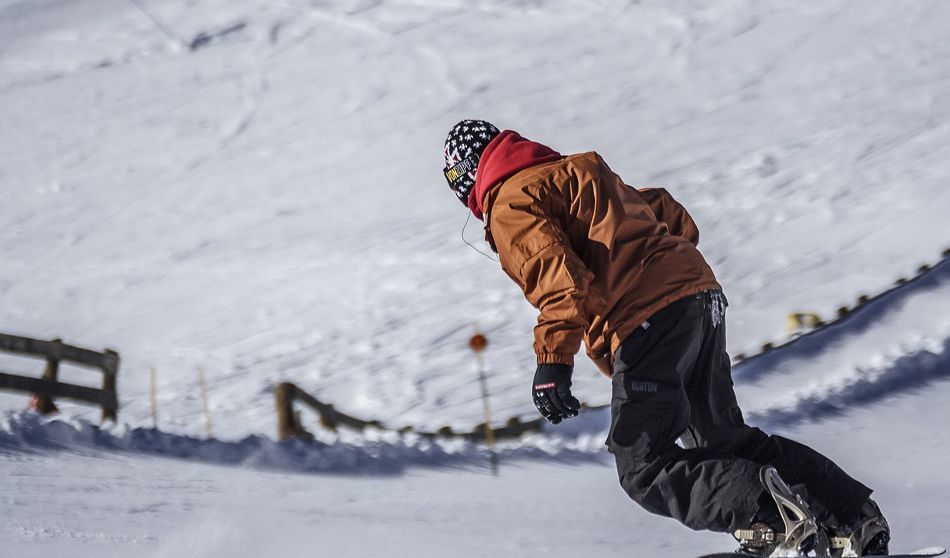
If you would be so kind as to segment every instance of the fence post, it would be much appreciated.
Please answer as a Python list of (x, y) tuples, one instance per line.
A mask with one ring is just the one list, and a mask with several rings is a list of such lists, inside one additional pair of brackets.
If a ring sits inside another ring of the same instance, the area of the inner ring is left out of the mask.
[(327, 404), (325, 409), (319, 411), (320, 423), (323, 427), (336, 433), (338, 426), (336, 415), (336, 411), (332, 404)]
[(212, 421), (209, 401), (207, 391), (207, 386), (203, 367), (198, 367), (199, 387), (204, 411), (205, 419), (206, 435), (208, 439), (212, 438)]
[[(55, 339), (51, 341), (51, 348), (50, 352), (46, 357), (47, 363), (42, 378), (54, 382), (58, 381), (58, 374), (61, 351), (62, 339)], [(40, 394), (36, 394), (35, 406), (36, 410), (42, 414), (46, 415), (57, 412), (57, 408), (51, 397)]]
[(153, 422), (153, 428), (157, 430), (158, 428), (157, 405), (157, 372), (155, 367), (151, 367), (150, 372), (150, 405)]
[(275, 386), (275, 396), (276, 402), (278, 423), (277, 427), (278, 433), (278, 440), (282, 441), (296, 436), (298, 431), (297, 423), (297, 419), (293, 411), (293, 404), (295, 387), (292, 383), (280, 383)]
[(114, 408), (103, 406), (101, 419), (103, 423), (107, 421), (117, 422), (118, 401), (117, 390), (117, 382), (119, 355), (115, 350), (106, 349), (104, 352), (105, 357), (103, 360), (103, 391), (112, 396), (116, 404)]

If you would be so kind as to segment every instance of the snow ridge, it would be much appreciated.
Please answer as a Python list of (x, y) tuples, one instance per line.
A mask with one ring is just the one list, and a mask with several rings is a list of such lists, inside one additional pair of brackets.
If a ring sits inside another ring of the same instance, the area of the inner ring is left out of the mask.
[(774, 428), (792, 426), (805, 421), (817, 422), (840, 416), (855, 408), (867, 407), (905, 393), (921, 391), (935, 382), (950, 378), (950, 339), (945, 339), (941, 345), (898, 357), (888, 367), (867, 369), (857, 368), (851, 377), (832, 388), (813, 387), (794, 395), (793, 403), (753, 413), (748, 416), (750, 422)]
[(745, 383), (758, 382), (780, 370), (780, 366), (791, 360), (814, 359), (828, 352), (833, 352), (845, 341), (859, 338), (871, 328), (884, 323), (903, 309), (911, 298), (934, 293), (939, 296), (939, 290), (950, 287), (950, 258), (945, 258), (929, 271), (861, 306), (839, 321), (817, 329), (778, 347), (742, 361), (741, 365), (734, 368), (735, 381)]
[[(0, 420), (0, 454), (66, 452), (97, 455), (103, 452), (119, 452), (265, 470), (360, 475), (396, 475), (410, 466), (479, 468), (488, 466), (488, 453), (484, 445), (458, 440), (429, 440), (420, 436), (378, 431), (360, 433), (322, 434), (323, 439), (313, 442), (292, 441), (276, 442), (264, 436), (253, 435), (235, 442), (197, 438), (163, 432), (150, 428), (127, 428), (120, 426), (105, 430), (82, 420), (48, 420), (32, 412), (7, 412)], [(603, 436), (583, 435), (573, 437), (532, 435), (518, 441), (498, 445), (502, 460), (544, 459), (573, 463), (603, 460)]]

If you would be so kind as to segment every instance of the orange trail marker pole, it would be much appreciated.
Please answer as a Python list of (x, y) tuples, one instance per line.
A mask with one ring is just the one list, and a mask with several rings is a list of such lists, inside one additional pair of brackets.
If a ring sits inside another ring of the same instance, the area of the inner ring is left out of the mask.
[(476, 355), (479, 378), (479, 382), (481, 390), (485, 420), (485, 439), (490, 452), (490, 461), (493, 474), (497, 476), (499, 468), (499, 460), (496, 447), (496, 442), (492, 422), (488, 394), (487, 381), (482, 353), (487, 347), (488, 343), (486, 337), (477, 331), (470, 341), (470, 347)]

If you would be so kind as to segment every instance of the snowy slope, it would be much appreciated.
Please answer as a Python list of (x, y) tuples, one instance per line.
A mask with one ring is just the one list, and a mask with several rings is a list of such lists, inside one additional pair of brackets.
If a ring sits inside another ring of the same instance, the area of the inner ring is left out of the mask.
[[(946, 247), (947, 179), (947, 42), (942, 39), (949, 8), (942, 2), (811, 3), (804, 5), (763, 2), (599, 2), (581, 9), (573, 2), (416, 3), (412, 2), (141, 3), (164, 32), (130, 2), (90, 0), (7, 3), (0, 18), (0, 168), (1, 220), (0, 330), (121, 350), (123, 421), (145, 423), (148, 368), (158, 368), (163, 427), (188, 434), (202, 431), (195, 369), (206, 367), (220, 436), (274, 432), (265, 393), (277, 379), (290, 378), (349, 412), (405, 424), (469, 426), (480, 419), (472, 361), (464, 342), (477, 323), (491, 334), (491, 384), (501, 416), (533, 412), (522, 392), (533, 361), (530, 346), (534, 314), (498, 267), (459, 242), (464, 214), (439, 177), (440, 144), (458, 117), (483, 116), (567, 152), (597, 149), (631, 184), (665, 185), (691, 209), (703, 231), (702, 247), (728, 290), (732, 352), (752, 352), (762, 341), (781, 336), (787, 311), (830, 311), (861, 293), (875, 293)], [(583, 359), (581, 393), (587, 401), (605, 402), (606, 386)], [(182, 45), (242, 24), (196, 51)]]
[[(319, 556), (373, 556), (386, 551), (397, 555), (520, 556), (567, 552), (603, 556), (685, 556), (734, 546), (727, 536), (693, 532), (635, 509), (621, 493), (602, 448), (604, 412), (590, 411), (571, 426), (502, 446), (501, 476), (490, 477), (484, 447), (454, 443), (430, 444), (411, 437), (343, 435), (315, 445), (250, 438), (234, 443), (183, 438), (144, 429), (104, 433), (81, 423), (47, 422), (29, 414), (8, 416), (0, 428), (0, 457), (16, 474), (4, 478), (0, 507), (12, 520), (0, 527), (0, 538), (15, 556), (29, 556), (81, 549), (82, 555), (217, 556), (258, 556), (264, 553), (314, 553)], [(950, 351), (936, 349), (925, 358), (921, 352), (909, 356), (914, 366), (897, 365), (902, 374), (882, 373), (884, 391), (874, 389), (874, 378), (866, 379), (863, 390), (830, 390), (825, 399), (804, 415), (778, 407), (754, 414), (756, 423), (805, 441), (834, 457), (854, 475), (873, 487), (895, 530), (893, 548), (906, 550), (943, 542), (950, 515), (944, 503), (950, 488), (944, 473), (950, 465), (950, 453), (939, 450), (950, 443), (945, 427)], [(872, 307), (839, 325), (840, 331), (826, 330), (769, 356), (777, 368), (795, 362), (819, 372), (826, 357), (815, 354), (815, 346), (846, 333), (859, 334)], [(739, 378), (756, 375), (755, 360), (736, 368)], [(931, 302), (947, 301), (947, 282), (940, 291), (931, 291)]]
[[(0, 527), (0, 540), (8, 556), (74, 555), (79, 556), (256, 556), (284, 551), (322, 556), (374, 556), (387, 549), (399, 556), (484, 556), (486, 552), (515, 557), (567, 552), (601, 556), (694, 556), (701, 552), (735, 548), (727, 536), (693, 532), (634, 508), (622, 494), (609, 465), (583, 460), (503, 460), (500, 478), (489, 476), (484, 459), (464, 465), (411, 466), (404, 474), (300, 475), (265, 469), (224, 467), (197, 462), (91, 450), (81, 445), (78, 450), (18, 450), (2, 455), (4, 474), (0, 507), (7, 519)], [(790, 433), (836, 456), (853, 474), (875, 487), (895, 531), (894, 548), (906, 550), (946, 542), (945, 528), (950, 522), (944, 499), (950, 490), (943, 472), (950, 464), (946, 452), (933, 452), (934, 445), (950, 443), (943, 429), (921, 429), (921, 421), (944, 421), (946, 411), (940, 399), (950, 396), (946, 383), (930, 394), (913, 396), (875, 410), (854, 412), (847, 420), (806, 426)], [(892, 455), (893, 438), (882, 440), (880, 432), (902, 432), (899, 455)]]
[[(274, 549), (360, 557), (396, 548), (399, 555), (523, 556), (562, 552), (677, 557), (732, 546), (727, 537), (689, 532), (635, 509), (621, 494), (602, 448), (604, 412), (591, 412), (570, 426), (505, 447), (501, 479), (485, 475), (485, 448), (464, 444), (433, 446), (384, 434), (328, 436), (316, 447), (274, 445), (273, 383), (289, 379), (348, 413), (398, 426), (469, 428), (482, 420), (474, 365), (465, 341), (477, 325), (489, 335), (489, 380), (495, 417), (534, 416), (525, 388), (532, 369), (533, 311), (495, 264), (463, 245), (465, 214), (440, 178), (443, 134), (461, 117), (484, 117), (566, 152), (597, 150), (630, 184), (665, 186), (688, 207), (702, 229), (701, 247), (727, 290), (731, 352), (754, 353), (763, 341), (782, 339), (788, 311), (816, 311), (830, 319), (836, 307), (886, 289), (949, 246), (949, 5), (938, 0), (849, 2), (480, 0), (476, 2), (396, 0), (288, 1), (0, 0), (0, 331), (120, 350), (120, 425), (99, 433), (88, 425), (98, 411), (64, 402), (63, 423), (7, 411), (0, 426), (0, 505), (0, 547), (17, 556), (48, 554), (257, 556)], [(736, 368), (737, 390), (750, 419), (813, 443), (877, 489), (903, 549), (946, 542), (946, 436), (950, 326), (950, 272), (947, 265), (838, 325)], [(582, 357), (576, 381), (579, 397), (598, 405), (609, 399), (607, 384)], [(216, 440), (205, 442), (196, 369), (207, 371)], [(159, 370), (159, 432), (149, 431), (148, 370)], [(39, 371), (42, 363), (0, 355), (0, 370)], [(25, 397), (0, 393), (0, 410), (23, 409)], [(67, 368), (63, 379), (95, 383), (89, 374)], [(477, 244), (480, 228), (470, 223), (464, 236)], [(564, 539), (537, 536), (549, 528)]]
[[(42, 419), (32, 414), (8, 415), (0, 427), (0, 460), (13, 474), (3, 478), (0, 508), (9, 520), (0, 527), (0, 538), (10, 555), (27, 556), (77, 552), (81, 555), (113, 556), (256, 556), (275, 553), (314, 553), (319, 556), (432, 555), (483, 556), (487, 551), (510, 557), (569, 552), (587, 556), (688, 556), (734, 545), (727, 536), (692, 532), (637, 510), (622, 495), (601, 445), (606, 429), (606, 411), (588, 411), (564, 427), (550, 429), (544, 434), (501, 445), (501, 476), (490, 477), (485, 447), (458, 442), (432, 442), (382, 433), (330, 435), (321, 431), (319, 444), (277, 443), (255, 436), (236, 442), (204, 441), (146, 429), (114, 428), (104, 432), (81, 422)], [(854, 475), (874, 487), (895, 531), (894, 548), (907, 550), (945, 541), (945, 527), (950, 521), (944, 498), (950, 491), (944, 472), (950, 465), (950, 453), (939, 450), (949, 444), (944, 401), (950, 396), (950, 353), (945, 346), (905, 346), (909, 352), (876, 369), (853, 368), (833, 383), (820, 381), (840, 354), (880, 344), (873, 332), (887, 324), (900, 324), (923, 303), (939, 310), (950, 298), (950, 261), (914, 283), (854, 313), (846, 320), (736, 368), (742, 401), (756, 400), (751, 420), (772, 430), (802, 439), (834, 457)], [(782, 374), (797, 374), (805, 390), (785, 390)], [(556, 526), (557, 536), (541, 536)]]

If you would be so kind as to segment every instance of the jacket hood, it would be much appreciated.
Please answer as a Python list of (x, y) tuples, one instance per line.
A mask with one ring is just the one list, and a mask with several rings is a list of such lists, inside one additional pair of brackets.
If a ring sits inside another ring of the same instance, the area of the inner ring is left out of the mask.
[(468, 201), (468, 207), (476, 218), (483, 220), (484, 208), (483, 203), (486, 193), (491, 186), (527, 168), (561, 159), (561, 154), (542, 144), (525, 139), (515, 131), (505, 130), (488, 144), (481, 156), (477, 172), (475, 185)]

